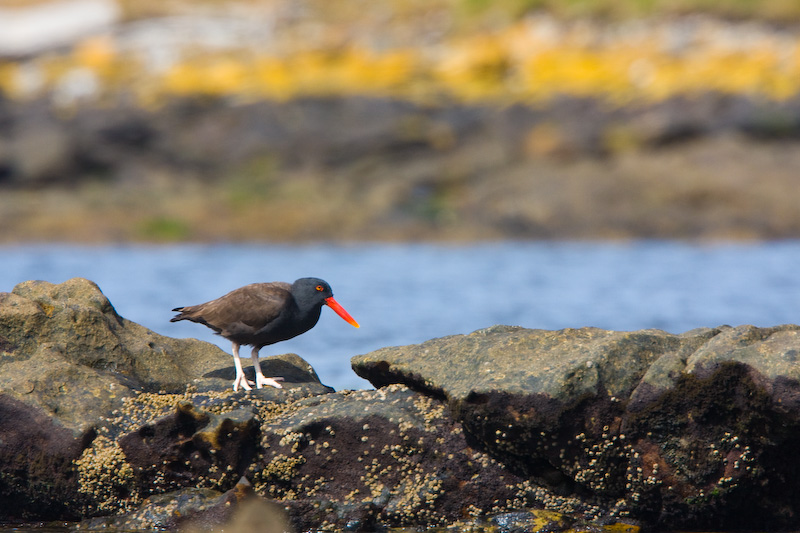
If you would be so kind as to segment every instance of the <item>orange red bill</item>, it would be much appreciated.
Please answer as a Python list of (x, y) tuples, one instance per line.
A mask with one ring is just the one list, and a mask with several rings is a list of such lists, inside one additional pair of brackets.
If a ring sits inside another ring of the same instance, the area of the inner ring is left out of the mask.
[(336, 312), (339, 316), (352, 325), (357, 328), (360, 328), (360, 326), (346, 310), (332, 297), (329, 297), (325, 299), (326, 306), (327, 305)]

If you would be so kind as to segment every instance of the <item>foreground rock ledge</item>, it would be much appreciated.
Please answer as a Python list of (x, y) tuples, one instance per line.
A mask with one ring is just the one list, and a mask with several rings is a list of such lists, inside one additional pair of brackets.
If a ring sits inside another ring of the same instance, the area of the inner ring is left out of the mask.
[(321, 384), (310, 365), (294, 354), (263, 359), (266, 373), (287, 376), (285, 389), (231, 392), (233, 371), (229, 355), (207, 343), (163, 337), (120, 317), (95, 283), (75, 278), (59, 285), (25, 281), (0, 298), (0, 519), (81, 520), (82, 529), (207, 528), (224, 522), (241, 507), (240, 522), (255, 514), (281, 531), (284, 519), (296, 530), (374, 531), (389, 526), (475, 526), (513, 531), (559, 531), (628, 523), (665, 527), (745, 529), (790, 529), (798, 526), (798, 401), (798, 326), (718, 328), (671, 335), (661, 331), (617, 332), (588, 328), (555, 332), (497, 326), (466, 335), (431, 340), (420, 345), (385, 349), (353, 358), (353, 368), (379, 390), (335, 392)]
[(468, 443), (517, 473), (559, 494), (569, 494), (615, 516), (629, 516), (660, 527), (735, 529), (796, 528), (800, 523), (800, 455), (800, 386), (800, 326), (786, 325), (769, 328), (748, 326), (699, 329), (675, 336), (658, 330), (619, 332), (590, 328), (549, 331), (497, 326), (467, 334), (432, 340), (419, 345), (383, 349), (352, 359), (354, 371), (378, 387), (398, 382), (424, 394), (444, 400), (453, 419), (461, 423)]

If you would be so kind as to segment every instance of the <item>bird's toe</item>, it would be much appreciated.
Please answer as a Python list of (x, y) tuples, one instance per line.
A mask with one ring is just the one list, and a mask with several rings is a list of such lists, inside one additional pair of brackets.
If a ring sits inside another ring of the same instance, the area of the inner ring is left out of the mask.
[(283, 381), (283, 377), (268, 378), (259, 374), (256, 379), (257, 379), (257, 387), (260, 388), (265, 385), (270, 386), (277, 388), (283, 388), (281, 384), (277, 381)]
[(233, 388), (234, 392), (238, 391), (239, 386), (246, 390), (252, 390), (253, 383), (249, 381), (242, 375), (237, 377), (233, 384)]

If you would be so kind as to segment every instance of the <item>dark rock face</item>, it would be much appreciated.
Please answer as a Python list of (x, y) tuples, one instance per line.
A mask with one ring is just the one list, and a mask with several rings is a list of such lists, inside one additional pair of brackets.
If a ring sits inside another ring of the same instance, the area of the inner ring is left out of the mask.
[(643, 146), (656, 147), (731, 131), (760, 140), (798, 137), (798, 98), (769, 103), (745, 96), (709, 93), (685, 97), (677, 96), (661, 102), (619, 107), (607, 105), (602, 99), (563, 96), (542, 107), (515, 105), (504, 108), (456, 104), (423, 105), (386, 98), (351, 97), (339, 98), (295, 98), (285, 102), (265, 101), (234, 105), (226, 98), (187, 98), (168, 101), (155, 111), (125, 105), (82, 108), (67, 117), (54, 112), (45, 100), (22, 103), (0, 100), (0, 143), (6, 141), (7, 149), (0, 152), (0, 186), (34, 187), (103, 174), (119, 181), (131, 173), (159, 167), (178, 174), (196, 170), (210, 176), (225, 175), (232, 166), (254, 157), (273, 154), (287, 164), (343, 165), (351, 163), (367, 155), (424, 156), (454, 146), (496, 138), (508, 151), (508, 161), (519, 155), (530, 129), (543, 124), (557, 124), (562, 139), (555, 149), (561, 155), (600, 155), (608, 152), (608, 133), (624, 123), (623, 133)]
[(86, 520), (78, 526), (78, 530), (113, 530), (120, 531), (147, 530), (217, 531), (221, 528), (230, 527), (231, 531), (244, 532), (283, 533), (290, 530), (287, 518), (283, 509), (275, 503), (263, 500), (255, 494), (250, 483), (243, 477), (231, 490), (221, 493), (212, 489), (189, 488), (150, 497), (135, 511), (112, 517), (102, 517)]
[(396, 382), (445, 398), (454, 417), (462, 422), (468, 441), (494, 458), (555, 491), (591, 497), (612, 517), (629, 516), (664, 527), (680, 527), (733, 529), (796, 526), (800, 504), (797, 499), (799, 462), (794, 453), (798, 444), (798, 403), (800, 368), (793, 363), (800, 346), (800, 326), (764, 328), (742, 327), (698, 330), (675, 336), (659, 331), (617, 332), (587, 329), (552, 332), (498, 326), (467, 335), (437, 339), (415, 346), (384, 349), (352, 359), (355, 371), (378, 386)]
[[(449, 417), (442, 402), (409, 390), (405, 387), (394, 385), (375, 391), (356, 391), (306, 398), (271, 421), (263, 434), (264, 460), (255, 475), (255, 488), (275, 498), (286, 500), (295, 511), (297, 529), (303, 531), (320, 527), (347, 527), (370, 531), (381, 525), (400, 526), (410, 524), (444, 525), (469, 516), (475, 517), (522, 508), (546, 492), (505, 470), (505, 466), (466, 444), (461, 427)], [(316, 511), (310, 515), (302, 510), (311, 508)]]
[(79, 499), (71, 462), (80, 455), (81, 451), (92, 437), (91, 433), (79, 438), (52, 419), (42, 409), (23, 403), (4, 393), (0, 393), (0, 506), (3, 510), (0, 514), (3, 518), (24, 517), (27, 509), (35, 509), (43, 516), (70, 516), (69, 502)]
[[(581, 500), (559, 496), (508, 471), (505, 466), (466, 443), (461, 426), (450, 418), (443, 403), (395, 384), (378, 391), (355, 391), (309, 396), (296, 388), (294, 393), (264, 389), (247, 393), (208, 393), (188, 392), (178, 395), (143, 393), (126, 401), (118, 416), (100, 430), (100, 434), (77, 461), (79, 488), (89, 515), (121, 513), (126, 522), (142, 514), (158, 494), (169, 492), (186, 495), (186, 489), (224, 491), (243, 475), (252, 481), (256, 493), (278, 500), (288, 509), (291, 523), (297, 531), (346, 528), (368, 531), (388, 525), (428, 524), (437, 525), (525, 508), (544, 498), (560, 511), (590, 513), (596, 510)], [(191, 496), (198, 506), (200, 494), (192, 492)]]

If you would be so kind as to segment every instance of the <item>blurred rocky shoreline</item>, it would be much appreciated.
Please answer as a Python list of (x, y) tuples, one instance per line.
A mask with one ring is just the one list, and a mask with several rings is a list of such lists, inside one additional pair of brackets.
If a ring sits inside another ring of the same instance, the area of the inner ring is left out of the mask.
[(800, 98), (777, 102), (713, 93), (636, 106), (610, 107), (596, 99), (562, 97), (546, 106), (424, 105), (386, 98), (305, 98), (282, 102), (234, 103), (223, 97), (180, 98), (151, 111), (134, 105), (82, 108), (70, 114), (57, 113), (44, 100), (23, 104), (0, 99), (0, 242), (221, 241), (411, 240), (657, 238), (702, 239), (779, 239), (800, 237), (800, 192), (795, 183), (800, 161)]
[[(800, 160), (800, 32), (794, 21), (716, 19), (704, 13), (618, 20), (565, 19), (539, 12), (513, 18), (487, 15), (470, 19), (442, 3), (360, 7), (347, 1), (335, 11), (315, 2), (167, 7), (155, 14), (104, 0), (64, 0), (51, 3), (91, 11), (80, 31), (55, 33), (50, 40), (35, 30), (0, 43), (0, 159), (0, 242), (102, 242), (395, 240), (580, 239), (783, 239), (800, 237), (800, 191), (794, 182)], [(47, 27), (46, 21), (16, 14), (16, 27)]]

